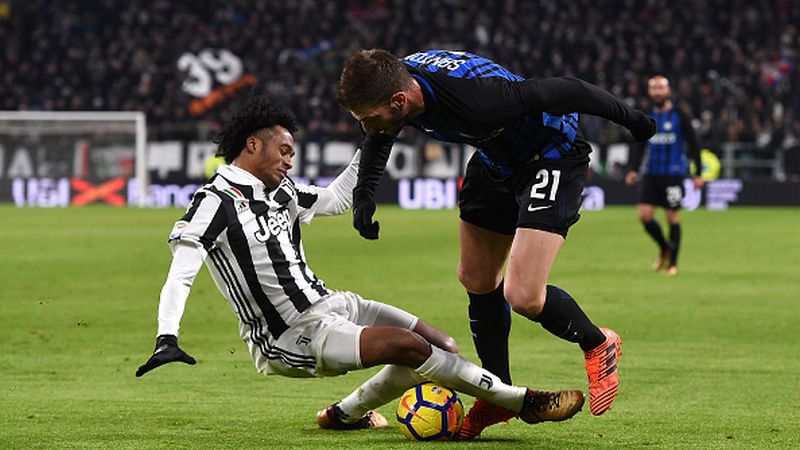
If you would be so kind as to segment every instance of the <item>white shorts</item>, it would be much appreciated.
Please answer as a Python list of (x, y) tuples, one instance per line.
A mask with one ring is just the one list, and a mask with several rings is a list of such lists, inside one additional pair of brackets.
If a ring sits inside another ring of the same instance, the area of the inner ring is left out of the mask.
[(272, 347), (283, 356), (275, 359), (257, 358), (256, 363), (257, 369), (263, 373), (293, 377), (334, 376), (343, 374), (351, 370), (363, 368), (360, 357), (360, 334), (365, 327), (378, 326), (390, 326), (413, 330), (418, 322), (417, 317), (396, 307), (379, 302), (364, 299), (355, 293), (347, 292), (335, 292), (327, 297), (317, 302), (304, 312), (299, 320), (282, 334), (278, 340), (272, 343)]

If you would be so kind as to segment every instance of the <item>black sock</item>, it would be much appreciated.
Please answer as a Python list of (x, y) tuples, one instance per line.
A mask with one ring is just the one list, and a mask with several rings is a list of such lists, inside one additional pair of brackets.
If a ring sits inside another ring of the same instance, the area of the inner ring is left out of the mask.
[(470, 326), (475, 347), (484, 368), (496, 375), (506, 384), (511, 384), (508, 350), (508, 340), (511, 324), (510, 306), (504, 298), (503, 289), (504, 285), (502, 280), (500, 284), (493, 292), (485, 294), (476, 294), (467, 292), (470, 300), (469, 309)]
[(652, 220), (648, 222), (642, 222), (647, 233), (656, 241), (662, 251), (669, 249), (669, 246), (665, 240), (660, 225), (656, 220)]
[(669, 233), (671, 249), (670, 266), (676, 266), (681, 237), (681, 228), (679, 223), (675, 224), (671, 224)]
[(545, 303), (541, 313), (533, 320), (539, 323), (548, 331), (554, 335), (565, 340), (578, 343), (584, 352), (595, 348), (604, 342), (607, 337), (592, 323), (572, 297), (566, 292), (556, 286), (548, 285)]

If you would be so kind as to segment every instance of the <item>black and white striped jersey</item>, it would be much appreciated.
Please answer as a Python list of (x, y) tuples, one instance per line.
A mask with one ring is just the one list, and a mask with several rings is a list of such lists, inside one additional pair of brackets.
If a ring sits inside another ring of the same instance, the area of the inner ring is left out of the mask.
[(359, 154), (355, 155), (354, 161), (326, 188), (296, 184), (287, 177), (274, 190), (267, 190), (262, 182), (245, 170), (232, 165), (221, 166), (213, 179), (196, 192), (186, 214), (175, 223), (169, 238), (173, 261), (160, 297), (158, 334), (177, 334), (191, 285), (204, 261), (219, 289), (240, 321), (240, 335), (247, 344), (253, 358), (270, 357), (273, 350), (270, 344), (295, 323), (304, 311), (330, 292), (307, 264), (301, 238), (300, 223), (309, 223), (315, 215), (334, 215), (343, 213), (350, 207), (356, 178)]

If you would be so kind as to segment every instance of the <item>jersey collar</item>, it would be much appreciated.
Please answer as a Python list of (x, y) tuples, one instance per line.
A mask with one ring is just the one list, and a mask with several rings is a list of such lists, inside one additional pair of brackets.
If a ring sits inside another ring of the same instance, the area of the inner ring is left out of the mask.
[(429, 105), (433, 107), (438, 104), (435, 92), (433, 90), (429, 82), (419, 75), (412, 74), (412, 76), (419, 84), (421, 88), (422, 92), (426, 105), (426, 110)]
[(221, 165), (218, 169), (217, 173), (221, 176), (230, 181), (239, 184), (253, 186), (256, 191), (263, 190), (265, 189), (265, 185), (256, 177), (252, 174), (244, 169), (233, 165)]
[(410, 74), (417, 82), (420, 86), (425, 104), (425, 113), (434, 110), (438, 105), (438, 99), (429, 81), (423, 76), (422, 76), (420, 71), (413, 67), (406, 66), (406, 68)]

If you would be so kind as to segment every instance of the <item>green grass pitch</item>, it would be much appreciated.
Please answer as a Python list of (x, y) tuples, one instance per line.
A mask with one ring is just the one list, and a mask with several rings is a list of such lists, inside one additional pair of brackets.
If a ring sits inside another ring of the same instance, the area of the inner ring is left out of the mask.
[[(569, 422), (527, 425), (517, 420), (487, 429), (481, 439), (467, 443), (415, 444), (406, 441), (394, 427), (378, 431), (332, 432), (316, 428), (315, 411), (347, 394), (377, 369), (336, 378), (297, 380), (257, 375), (237, 332), (236, 320), (203, 268), (192, 292), (182, 324), (181, 345), (199, 361), (196, 366), (173, 364), (136, 379), (133, 372), (151, 353), (155, 333), (158, 295), (171, 260), (165, 239), (182, 211), (91, 207), (80, 209), (19, 209), (4, 205), (0, 210), (0, 325), (0, 449), (115, 448), (141, 449), (304, 448), (391, 449), (441, 445), (486, 449), (588, 448), (800, 448), (800, 210), (740, 208), (722, 212), (685, 212), (680, 275), (672, 278), (649, 271), (657, 250), (640, 228), (631, 206), (584, 213), (559, 256), (551, 280), (571, 292), (596, 323), (615, 328), (623, 338), (620, 393), (611, 411), (601, 417), (591, 417), (587, 407)], [(350, 217), (319, 218), (303, 232), (311, 267), (329, 286), (398, 305), (421, 316), (453, 335), (467, 358), (477, 361), (469, 334), (465, 296), (454, 274), (458, 256), (456, 211), (409, 212), (381, 206), (382, 239), (366, 243), (350, 228)], [(516, 383), (546, 389), (587, 388), (580, 349), (548, 334), (537, 325), (515, 315), (510, 343), (512, 371)], [(380, 409), (394, 425), (394, 403)]]

